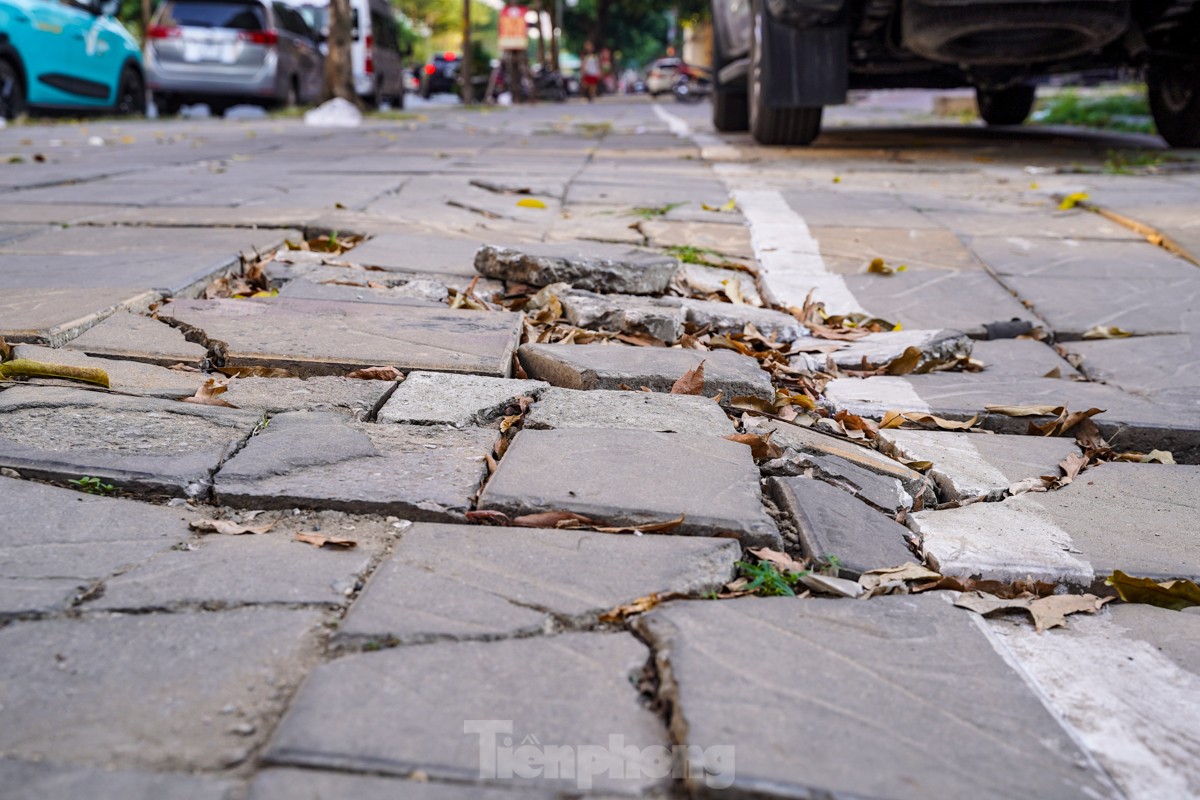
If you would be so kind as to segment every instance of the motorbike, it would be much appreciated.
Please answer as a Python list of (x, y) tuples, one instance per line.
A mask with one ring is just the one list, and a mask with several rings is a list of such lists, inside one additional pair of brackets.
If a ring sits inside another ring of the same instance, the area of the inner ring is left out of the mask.
[(672, 93), (678, 102), (691, 103), (699, 102), (712, 95), (712, 76), (705, 71), (689, 65), (681, 68), (672, 88)]

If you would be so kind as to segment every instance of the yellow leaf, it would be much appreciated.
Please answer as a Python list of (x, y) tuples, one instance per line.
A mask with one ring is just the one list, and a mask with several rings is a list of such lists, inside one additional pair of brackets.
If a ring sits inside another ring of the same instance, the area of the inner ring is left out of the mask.
[(110, 388), (109, 375), (103, 370), (98, 368), (80, 367), (40, 362), (28, 359), (15, 359), (0, 365), (0, 377), (7, 378), (19, 377), (34, 378), (56, 378), (86, 382)]
[(871, 260), (867, 271), (870, 273), (884, 275), (889, 275), (893, 274), (894, 270), (886, 265), (883, 259), (878, 257)]
[(546, 209), (547, 205), (542, 201), (536, 198), (523, 198), (517, 201), (517, 207), (535, 209)]
[(1060, 203), (1059, 210), (1070, 210), (1074, 208), (1080, 203), (1089, 199), (1089, 195), (1084, 192), (1075, 192), (1065, 196)]
[(1200, 605), (1200, 586), (1189, 580), (1173, 580), (1159, 583), (1149, 578), (1132, 577), (1116, 569), (1105, 581), (1106, 585), (1113, 587), (1124, 602), (1148, 604), (1174, 610), (1181, 610), (1188, 607)]
[(1082, 339), (1107, 339), (1126, 338), (1132, 336), (1131, 333), (1117, 326), (1102, 326), (1098, 325), (1082, 333)]

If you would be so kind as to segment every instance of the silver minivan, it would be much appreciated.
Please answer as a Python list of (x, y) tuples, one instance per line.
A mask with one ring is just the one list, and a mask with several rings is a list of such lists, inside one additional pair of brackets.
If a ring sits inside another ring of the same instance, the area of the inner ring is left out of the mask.
[(294, 7), (268, 0), (165, 0), (159, 6), (147, 31), (145, 62), (148, 84), (160, 114), (174, 114), (182, 104), (206, 102), (214, 115), (239, 102), (274, 107), (316, 102), (321, 95), (323, 60), (314, 34)]

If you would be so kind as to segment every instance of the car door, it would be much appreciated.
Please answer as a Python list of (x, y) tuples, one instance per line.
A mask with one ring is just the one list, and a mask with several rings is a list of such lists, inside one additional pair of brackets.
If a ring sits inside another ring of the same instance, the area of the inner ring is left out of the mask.
[(80, 101), (77, 65), (84, 45), (82, 32), (75, 16), (78, 11), (57, 0), (37, 0), (28, 7), (33, 38), (37, 42), (36, 57), (27, 57), (27, 67), (31, 73), (28, 77), (28, 101), (34, 104), (57, 105), (75, 105)]
[(322, 61), (315, 35), (301, 14), (290, 6), (285, 11), (285, 23), (288, 31), (293, 34), (298, 77), (300, 82), (299, 93), (301, 102), (312, 102), (319, 98), (322, 86)]

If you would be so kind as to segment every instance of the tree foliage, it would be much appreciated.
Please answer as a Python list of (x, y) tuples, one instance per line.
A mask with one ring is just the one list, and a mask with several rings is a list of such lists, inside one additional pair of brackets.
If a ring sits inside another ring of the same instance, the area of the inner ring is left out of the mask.
[[(696, 19), (708, 16), (710, 7), (709, 0), (580, 0), (576, 7), (564, 9), (563, 35), (567, 50), (581, 53), (584, 42), (591, 41), (599, 48), (607, 48), (615, 53), (619, 52), (625, 64), (643, 66), (664, 53), (667, 47), (671, 13), (678, 14), (677, 19)], [(675, 45), (679, 46), (679, 28), (677, 23)]]

